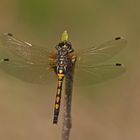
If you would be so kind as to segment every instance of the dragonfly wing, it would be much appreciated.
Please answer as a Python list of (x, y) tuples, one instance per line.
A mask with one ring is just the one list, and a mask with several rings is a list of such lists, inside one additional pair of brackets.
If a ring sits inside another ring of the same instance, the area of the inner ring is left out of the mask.
[(7, 61), (5, 62), (0, 62), (0, 68), (4, 71), (13, 76), (24, 81), (36, 84), (50, 84), (53, 80), (54, 82), (55, 76), (55, 75), (53, 71), (49, 68), (46, 66), (45, 68), (45, 65), (37, 65), (24, 63), (23, 61), (13, 61), (12, 63), (12, 60), (8, 62)]
[(95, 66), (93, 65), (101, 63), (111, 58), (116, 54), (122, 50), (126, 45), (127, 41), (125, 39), (118, 37), (110, 41), (104, 43), (97, 47), (93, 47), (85, 49), (82, 50), (77, 53), (77, 64), (80, 65), (84, 65)]
[(25, 41), (22, 41), (16, 38), (10, 33), (3, 33), (5, 34), (0, 34), (0, 49), (7, 52), (8, 51), (9, 51), (15, 55), (16, 56), (18, 56), (22, 58), (27, 61), (34, 63), (45, 63), (48, 61), (48, 57), (49, 51), (48, 53), (47, 48), (43, 47), (35, 46), (37, 45), (32, 45), (32, 44)]
[(10, 34), (6, 34), (6, 33), (0, 35), (0, 68), (11, 75), (28, 82), (35, 83), (43, 84), (44, 83), (49, 83), (54, 76), (53, 77), (54, 74), (52, 70), (50, 69), (48, 61), (49, 54), (46, 49), (47, 48), (38, 47), (29, 43), (22, 41), (19, 40), (15, 38)]
[(78, 69), (75, 69), (75, 73), (74, 75), (75, 79), (74, 83), (76, 83), (76, 85), (90, 85), (103, 82), (107, 80), (112, 79), (120, 75), (126, 71), (124, 66), (121, 64), (111, 64), (109, 65), (99, 65), (91, 67), (87, 66), (83, 66)]

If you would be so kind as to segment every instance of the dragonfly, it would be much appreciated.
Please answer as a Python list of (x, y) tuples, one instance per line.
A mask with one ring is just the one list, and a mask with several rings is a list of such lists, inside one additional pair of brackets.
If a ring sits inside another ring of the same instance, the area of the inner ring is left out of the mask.
[(18, 39), (11, 33), (6, 33), (0, 34), (0, 68), (4, 71), (11, 75), (24, 81), (36, 84), (44, 84), (49, 85), (49, 83), (53, 81), (57, 81), (57, 90), (56, 94), (54, 111), (53, 122), (55, 124), (57, 124), (60, 110), (60, 106), (63, 82), (67, 74), (74, 68), (74, 83), (86, 85), (91, 85), (111, 79), (116, 77), (120, 75), (125, 72), (125, 68), (123, 64), (119, 63), (109, 64), (104, 64), (104, 62), (108, 60), (121, 51), (126, 45), (127, 41), (121, 37), (117, 37), (98, 46), (92, 47), (87, 48), (75, 51), (76, 50), (72, 47), (72, 43), (68, 39), (68, 35), (67, 31), (63, 31), (60, 42), (56, 45), (54, 51), (50, 50), (46, 47), (38, 46), (22, 40)]

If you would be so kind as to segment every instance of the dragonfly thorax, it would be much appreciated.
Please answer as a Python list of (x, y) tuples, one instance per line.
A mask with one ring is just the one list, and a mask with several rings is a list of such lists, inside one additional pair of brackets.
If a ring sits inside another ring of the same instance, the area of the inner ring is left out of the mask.
[(74, 51), (70, 42), (66, 41), (64, 42), (59, 43), (56, 47), (57, 51), (57, 61), (55, 66), (54, 68), (57, 75), (60, 69), (61, 70), (62, 70), (65, 75), (70, 69), (71, 69), (73, 61), (72, 63), (72, 61), (70, 57), (69, 56), (73, 51), (74, 53)]

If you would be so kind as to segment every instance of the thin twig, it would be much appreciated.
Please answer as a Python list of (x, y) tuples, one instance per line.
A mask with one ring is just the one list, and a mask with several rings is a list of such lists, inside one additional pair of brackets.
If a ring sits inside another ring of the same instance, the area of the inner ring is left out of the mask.
[(64, 103), (64, 111), (63, 120), (62, 135), (62, 140), (69, 140), (70, 132), (71, 127), (72, 129), (72, 125), (71, 110), (72, 96), (73, 82), (73, 78), (74, 66), (73, 69), (66, 75), (65, 80), (65, 88)]

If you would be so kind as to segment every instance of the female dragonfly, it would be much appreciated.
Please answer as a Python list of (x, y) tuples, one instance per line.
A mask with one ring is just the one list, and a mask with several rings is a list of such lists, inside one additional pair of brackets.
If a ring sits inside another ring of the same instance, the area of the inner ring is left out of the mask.
[(44, 47), (40, 47), (29, 43), (25, 41), (22, 41), (16, 38), (10, 33), (5, 33), (0, 35), (0, 68), (6, 72), (18, 78), (28, 82), (34, 83), (45, 84), (49, 84), (53, 79), (58, 80), (57, 90), (54, 111), (54, 115), (53, 124), (57, 124), (60, 107), (61, 96), (62, 88), (62, 84), (65, 77), (74, 66), (75, 72), (74, 76), (75, 76), (74, 82), (77, 83), (77, 82), (82, 83), (85, 85), (93, 84), (107, 80), (115, 77), (123, 73), (125, 69), (123, 65), (119, 63), (111, 64), (105, 65), (107, 64), (99, 64), (104, 62), (112, 57), (120, 51), (126, 44), (126, 40), (120, 37), (117, 37), (96, 47), (87, 48), (76, 52), (73, 48), (71, 42), (68, 41), (68, 34), (65, 30), (62, 35), (60, 43), (55, 46), (55, 52), (48, 51), (48, 49)]

